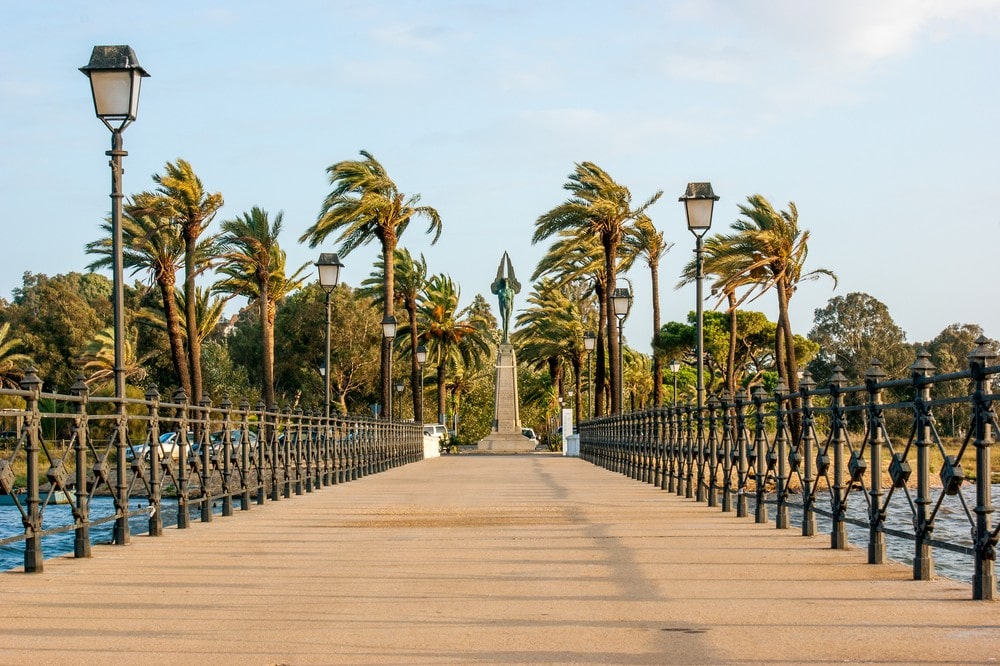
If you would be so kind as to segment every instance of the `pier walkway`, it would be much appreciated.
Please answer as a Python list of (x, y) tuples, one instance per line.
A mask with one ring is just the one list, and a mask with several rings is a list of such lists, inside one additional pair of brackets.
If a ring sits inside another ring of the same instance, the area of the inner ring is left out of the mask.
[(866, 564), (862, 550), (830, 550), (828, 535), (807, 538), (688, 500), (576, 459), (544, 455), (452, 456), (410, 464), (343, 485), (329, 487), (182, 530), (168, 528), (162, 537), (134, 536), (128, 546), (95, 546), (93, 559), (48, 559), (41, 574), (0, 574), (0, 664), (262, 664), (396, 663), (400, 664), (545, 663), (555, 664), (828, 663), (986, 663), (1000, 660), (1000, 609), (992, 602), (970, 601), (968, 585), (944, 580), (912, 581), (909, 566)]

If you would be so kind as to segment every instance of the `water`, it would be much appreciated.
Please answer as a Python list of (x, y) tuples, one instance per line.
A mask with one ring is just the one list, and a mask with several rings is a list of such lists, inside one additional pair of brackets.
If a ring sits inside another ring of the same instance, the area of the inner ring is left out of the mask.
[[(75, 532), (71, 529), (57, 534), (42, 537), (42, 551), (45, 559), (73, 553)], [(0, 540), (24, 534), (21, 515), (16, 506), (0, 506)], [(50, 505), (44, 509), (43, 530), (51, 529), (73, 524), (72, 507), (68, 505)], [(0, 546), (0, 571), (23, 567), (24, 561), (24, 541)], [(142, 511), (129, 517), (131, 535), (148, 534), (148, 515), (145, 510), (149, 503), (144, 499), (131, 499), (129, 506), (129, 512)], [(90, 519), (94, 521), (115, 515), (113, 498), (105, 496), (94, 496), (90, 506)], [(113, 537), (114, 520), (90, 526), (91, 544), (111, 544)], [(175, 526), (177, 522), (177, 501), (165, 500), (160, 506), (163, 527)], [(196, 505), (188, 510), (192, 520), (200, 519), (200, 508)], [(221, 512), (221, 507), (215, 505), (214, 512)]]
[[(972, 526), (962, 505), (963, 498), (970, 513), (974, 518), (975, 485), (963, 483), (961, 496), (945, 496), (935, 519), (932, 539), (967, 548), (973, 547)], [(972, 555), (932, 546), (935, 575), (971, 584), (974, 571), (974, 560)], [(868, 522), (868, 504), (861, 491), (855, 490), (849, 495), (847, 518), (866, 522), (864, 527), (847, 522), (848, 539), (852, 546), (867, 548), (869, 533)], [(885, 528), (911, 534), (914, 530), (910, 506), (902, 489), (896, 489), (886, 510)], [(912, 566), (915, 550), (914, 540), (885, 534), (887, 558)], [(789, 516), (794, 529), (801, 529), (801, 495), (790, 495)], [(829, 536), (832, 529), (832, 518), (816, 513), (817, 537)], [(828, 492), (821, 490), (816, 496), (816, 509), (831, 512)], [(992, 484), (991, 489), (992, 507), (1000, 507), (1000, 484)], [(768, 520), (773, 524), (776, 513), (773, 496), (768, 496)], [(934, 507), (941, 492), (941, 488), (932, 488), (930, 509)], [(754, 515), (755, 496), (749, 493), (748, 502), (750, 518)], [(910, 489), (910, 499), (915, 501), (915, 491)]]

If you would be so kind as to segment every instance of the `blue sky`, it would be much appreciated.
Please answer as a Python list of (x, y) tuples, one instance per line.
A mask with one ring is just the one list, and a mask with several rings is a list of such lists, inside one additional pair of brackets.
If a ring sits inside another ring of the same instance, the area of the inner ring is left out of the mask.
[[(748, 195), (761, 193), (782, 209), (793, 200), (811, 237), (808, 266), (835, 270), (841, 281), (835, 292), (827, 280), (804, 285), (792, 300), (792, 323), (797, 332), (808, 333), (815, 311), (834, 296), (862, 290), (883, 301), (911, 341), (927, 341), (950, 323), (981, 323), (991, 337), (1000, 337), (1000, 314), (992, 286), (993, 260), (1000, 245), (1000, 85), (1000, 1), (992, 0), (566, 1), (338, 1), (0, 2), (7, 34), (0, 46), (0, 199), (4, 207), (5, 252), (0, 267), (0, 297), (8, 298), (25, 271), (52, 274), (85, 268), (84, 251), (110, 207), (109, 133), (94, 116), (88, 83), (80, 71), (95, 44), (129, 44), (151, 76), (143, 84), (138, 120), (125, 131), (125, 193), (151, 188), (150, 176), (178, 157), (190, 161), (208, 188), (226, 197), (220, 221), (258, 206), (284, 215), (289, 264), (314, 262), (320, 251), (295, 242), (315, 219), (328, 188), (325, 167), (367, 150), (383, 163), (400, 188), (439, 210), (445, 229), (434, 247), (420, 225), (411, 226), (400, 243), (461, 283), (464, 305), (488, 288), (505, 249), (525, 285), (545, 247), (530, 245), (535, 219), (566, 198), (562, 186), (578, 161), (593, 161), (630, 188), (636, 203), (663, 189), (649, 215), (675, 246), (661, 265), (663, 321), (683, 319), (694, 306), (694, 287), (672, 288), (694, 245), (677, 198), (689, 181), (711, 181), (720, 197), (712, 229), (725, 230)], [(631, 275), (637, 298), (625, 331), (631, 345), (648, 351), (651, 331), (649, 276), (637, 268)], [(371, 245), (345, 257), (344, 281), (355, 285), (368, 275), (378, 247)], [(773, 294), (753, 305), (774, 317)]]

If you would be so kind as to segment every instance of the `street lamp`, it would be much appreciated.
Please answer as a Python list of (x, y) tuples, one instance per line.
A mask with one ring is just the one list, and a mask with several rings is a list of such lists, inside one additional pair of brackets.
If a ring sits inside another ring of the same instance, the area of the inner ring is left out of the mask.
[(396, 417), (397, 421), (401, 419), (401, 403), (402, 393), (404, 389), (404, 385), (401, 380), (396, 382), (395, 388), (397, 393), (396, 406)]
[(324, 382), (324, 394), (325, 416), (328, 421), (330, 415), (330, 374), (328, 370), (330, 365), (331, 349), (330, 339), (331, 319), (331, 298), (332, 292), (338, 284), (341, 270), (343, 265), (336, 253), (321, 253), (316, 265), (318, 273), (319, 282), (326, 295), (325, 300), (326, 311), (325, 328), (325, 360), (323, 368)]
[[(150, 75), (139, 65), (133, 49), (126, 45), (95, 46), (88, 64), (79, 70), (89, 77), (96, 115), (112, 133), (112, 148), (105, 153), (111, 158), (110, 165), (112, 172), (112, 211), (114, 367), (113, 371), (119, 423), (115, 438), (117, 450), (117, 482), (119, 498), (127, 497), (127, 481), (124, 463), (126, 442), (125, 414), (124, 335), (124, 296), (122, 233), (122, 157), (128, 154), (122, 149), (122, 132), (136, 118), (141, 79)], [(116, 519), (114, 530), (114, 544), (121, 545), (129, 543), (128, 511), (123, 511), (123, 517)]]
[(693, 182), (688, 184), (685, 192), (678, 200), (684, 202), (688, 228), (696, 238), (696, 328), (697, 332), (696, 363), (697, 376), (696, 397), (697, 408), (699, 480), (696, 500), (704, 501), (703, 476), (704, 471), (703, 420), (703, 412), (705, 393), (704, 381), (703, 296), (703, 238), (711, 226), (714, 204), (719, 198), (714, 192), (710, 182)]
[(584, 346), (587, 353), (588, 359), (588, 417), (593, 417), (593, 386), (592, 353), (596, 347), (597, 337), (593, 331), (587, 331), (584, 335)]
[(420, 378), (420, 387), (419, 398), (417, 402), (418, 406), (417, 412), (419, 416), (415, 416), (415, 420), (422, 424), (423, 422), (423, 405), (424, 383), (423, 367), (427, 357), (427, 350), (425, 345), (421, 344), (416, 348), (416, 357), (419, 368)]
[(612, 305), (614, 313), (618, 320), (618, 344), (619, 348), (618, 369), (617, 377), (618, 381), (617, 391), (618, 401), (618, 409), (616, 413), (620, 414), (624, 411), (623, 406), (623, 372), (624, 368), (623, 357), (623, 322), (627, 318), (632, 302), (632, 293), (628, 287), (620, 287), (615, 289), (612, 295)]
[(673, 406), (676, 407), (677, 399), (677, 382), (678, 384), (677, 374), (680, 368), (680, 363), (675, 359), (670, 362), (669, 367), (673, 375)]
[(396, 333), (397, 325), (397, 321), (393, 315), (385, 315), (381, 323), (383, 331), (384, 344), (388, 351), (386, 367), (382, 379), (382, 394), (387, 404), (384, 405), (385, 413), (384, 418), (391, 419), (392, 413), (392, 393), (389, 388), (392, 374), (392, 366), (393, 356), (392, 343)]

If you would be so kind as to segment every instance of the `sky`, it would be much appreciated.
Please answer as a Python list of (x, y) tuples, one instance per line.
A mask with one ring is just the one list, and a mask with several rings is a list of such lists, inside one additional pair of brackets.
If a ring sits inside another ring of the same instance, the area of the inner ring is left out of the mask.
[[(979, 323), (990, 337), (1000, 337), (1000, 315), (990, 277), (1000, 243), (1000, 84), (1000, 0), (625, 0), (219, 1), (0, 1), (6, 38), (0, 42), (0, 199), (4, 211), (0, 298), (10, 298), (25, 272), (52, 274), (83, 270), (91, 260), (83, 251), (110, 210), (109, 132), (94, 115), (88, 81), (77, 69), (87, 63), (94, 44), (129, 44), (151, 76), (143, 81), (138, 118), (124, 133), (126, 195), (153, 188), (151, 176), (179, 157), (190, 162), (206, 187), (226, 198), (215, 224), (258, 207), (284, 215), (283, 245), (291, 267), (314, 262), (321, 251), (337, 251), (333, 236), (314, 250), (296, 240), (315, 220), (329, 188), (326, 167), (368, 151), (382, 163), (401, 191), (440, 212), (444, 231), (435, 245), (418, 219), (399, 244), (426, 258), (431, 273), (448, 273), (461, 287), (463, 306), (480, 292), (497, 308), (489, 287), (504, 250), (524, 286), (514, 308), (525, 306), (531, 276), (547, 245), (530, 243), (536, 218), (565, 200), (567, 177), (579, 162), (593, 161), (631, 191), (635, 204), (664, 191), (647, 213), (674, 246), (661, 263), (662, 320), (683, 320), (695, 306), (694, 286), (674, 287), (695, 246), (678, 199), (690, 181), (710, 181), (718, 195), (712, 231), (726, 231), (748, 196), (759, 193), (783, 210), (793, 201), (810, 236), (807, 268), (827, 268), (840, 278), (804, 283), (791, 300), (792, 328), (807, 335), (815, 312), (833, 297), (860, 290), (883, 302), (910, 342), (926, 342), (952, 323)], [(647, 352), (653, 328), (649, 272), (638, 266), (629, 275), (636, 297), (624, 332), (630, 345)], [(370, 274), (379, 249), (374, 243), (343, 257), (342, 281), (355, 286)], [(775, 296), (770, 292), (748, 307), (776, 316)]]

